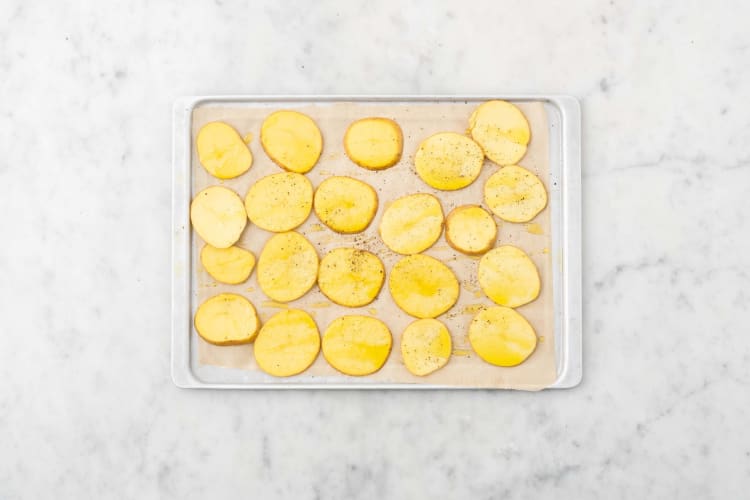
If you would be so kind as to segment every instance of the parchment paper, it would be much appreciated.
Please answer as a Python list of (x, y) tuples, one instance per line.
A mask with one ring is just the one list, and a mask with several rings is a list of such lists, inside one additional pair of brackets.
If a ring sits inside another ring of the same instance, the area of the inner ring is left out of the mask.
[[(465, 132), (475, 103), (321, 103), (312, 105), (284, 106), (306, 113), (316, 121), (324, 138), (323, 152), (317, 165), (306, 175), (315, 186), (331, 175), (346, 175), (367, 182), (377, 190), (380, 202), (378, 211), (367, 231), (356, 235), (343, 235), (333, 232), (320, 222), (314, 214), (297, 230), (312, 242), (321, 258), (334, 248), (349, 246), (368, 250), (379, 256), (386, 266), (386, 281), (376, 301), (362, 308), (348, 308), (331, 303), (316, 286), (303, 297), (288, 304), (276, 304), (263, 294), (257, 283), (255, 270), (248, 281), (240, 286), (216, 283), (201, 266), (198, 256), (204, 243), (193, 230), (192, 268), (195, 286), (192, 311), (206, 299), (219, 293), (230, 292), (245, 296), (255, 305), (262, 323), (285, 307), (304, 309), (313, 316), (321, 333), (337, 317), (350, 314), (372, 315), (385, 322), (393, 333), (393, 349), (382, 370), (364, 378), (368, 382), (447, 385), (458, 387), (504, 388), (536, 390), (549, 386), (556, 377), (554, 346), (551, 248), (549, 207), (539, 214), (530, 225), (506, 223), (496, 218), (499, 228), (497, 245), (514, 244), (527, 252), (538, 267), (543, 282), (538, 300), (517, 309), (533, 326), (539, 339), (535, 352), (521, 365), (510, 368), (496, 367), (485, 362), (473, 352), (467, 338), (468, 325), (480, 308), (494, 305), (480, 290), (475, 276), (479, 257), (470, 257), (453, 250), (442, 236), (433, 247), (424, 252), (446, 263), (455, 273), (461, 284), (460, 298), (453, 308), (438, 318), (446, 324), (452, 335), (453, 355), (445, 367), (425, 377), (413, 376), (404, 366), (400, 351), (401, 331), (415, 319), (399, 309), (391, 299), (387, 280), (392, 266), (401, 256), (389, 250), (378, 237), (377, 229), (384, 209), (396, 198), (416, 192), (432, 193), (441, 200), (445, 215), (461, 204), (483, 204), (483, 187), (487, 178), (500, 168), (487, 160), (479, 178), (467, 188), (456, 191), (442, 191), (431, 188), (418, 177), (413, 166), (413, 156), (423, 138), (442, 131)], [(236, 191), (243, 200), (250, 186), (261, 177), (282, 171), (264, 152), (259, 140), (260, 126), (266, 116), (278, 108), (262, 104), (229, 106), (213, 104), (198, 107), (193, 111), (192, 134), (193, 195), (209, 185), (221, 184)], [(404, 133), (404, 155), (398, 165), (383, 171), (369, 171), (355, 165), (345, 154), (342, 142), (345, 130), (352, 121), (369, 116), (389, 117), (399, 123)], [(236, 179), (221, 181), (209, 175), (200, 165), (195, 148), (195, 137), (202, 126), (211, 121), (225, 121), (242, 135), (251, 134), (250, 148), (255, 159), (249, 171)], [(530, 124), (532, 137), (527, 153), (519, 164), (537, 174), (547, 187), (549, 175), (548, 127), (546, 113), (542, 102), (519, 103)], [(205, 342), (193, 332), (199, 363), (255, 371), (259, 370), (254, 360), (252, 344), (237, 346), (215, 346)], [(269, 378), (270, 382), (314, 381), (365, 382), (362, 378), (342, 375), (328, 364), (321, 353), (313, 365), (301, 375), (284, 379)], [(249, 222), (238, 245), (251, 251), (258, 257), (270, 234)]]

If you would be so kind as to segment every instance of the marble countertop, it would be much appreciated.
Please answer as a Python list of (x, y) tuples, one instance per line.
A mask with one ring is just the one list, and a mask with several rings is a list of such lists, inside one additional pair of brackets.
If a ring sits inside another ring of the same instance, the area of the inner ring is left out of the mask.
[[(138, 2), (80, 8), (80, 2), (8, 2), (0, 8), (0, 206), (3, 243), (0, 252), (0, 498), (499, 498), (741, 498), (750, 487), (750, 103), (750, 39), (747, 2), (712, 4), (588, 1), (550, 10), (544, 2), (388, 2), (376, 7), (367, 2), (234, 2)], [(253, 93), (516, 93), (567, 93), (581, 98), (584, 124), (584, 382), (574, 390), (541, 392), (223, 392), (177, 390), (169, 377), (171, 103), (179, 95)]]

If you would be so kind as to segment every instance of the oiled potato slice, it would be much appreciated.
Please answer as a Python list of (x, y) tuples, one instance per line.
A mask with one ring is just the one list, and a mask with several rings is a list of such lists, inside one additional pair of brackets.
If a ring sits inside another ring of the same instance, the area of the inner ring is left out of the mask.
[(525, 361), (535, 349), (537, 343), (537, 339), (534, 329), (522, 315), (511, 308), (500, 306), (494, 306), (479, 312), (470, 323), (468, 336), (470, 343), (475, 352), (485, 361), (494, 365), (508, 367), (517, 365)]
[(223, 122), (211, 122), (201, 128), (197, 135), (196, 144), (200, 164), (212, 175), (221, 179), (230, 179), (241, 175), (251, 167), (253, 160), (253, 156), (245, 143), (235, 129)]
[(378, 196), (374, 189), (369, 185), (361, 181), (349, 177), (339, 176), (326, 179), (316, 189), (314, 199), (314, 209), (316, 214), (321, 221), (336, 232), (348, 234), (360, 232), (368, 227), (377, 210), (378, 204)]
[(492, 216), (484, 209), (475, 205), (466, 205), (455, 208), (446, 218), (446, 241), (455, 249), (464, 253), (472, 255), (482, 254), (492, 247), (497, 237), (497, 226)]
[(484, 160), (484, 155), (480, 146), (470, 138), (463, 135), (451, 132), (442, 132), (434, 135), (424, 140), (419, 146), (414, 159), (416, 171), (423, 181), (434, 188), (444, 190), (458, 190), (470, 185), (480, 174)]
[(410, 324), (403, 332), (401, 340), (401, 351), (405, 366), (413, 374), (419, 376), (425, 376), (445, 366), (451, 356), (452, 344), (450, 333), (444, 324), (434, 319), (419, 319)]
[(389, 356), (392, 344), (392, 336), (390, 330), (382, 321), (368, 316), (354, 315), (340, 317), (333, 321), (323, 334), (322, 345), (323, 355), (330, 365), (344, 374), (356, 376), (368, 375), (377, 371), (381, 368)]
[(241, 199), (234, 191), (220, 186), (213, 186), (203, 190), (196, 195), (191, 204), (190, 216), (192, 224), (196, 231), (206, 243), (217, 248), (228, 248), (238, 241), (247, 223), (247, 216)]
[(407, 313), (418, 318), (434, 318), (450, 309), (455, 303), (459, 294), (459, 283), (451, 269), (437, 259), (424, 255), (418, 254), (405, 257), (396, 263), (392, 268), (389, 279), (389, 286), (390, 292), (396, 304)]
[(318, 269), (318, 256), (312, 244), (301, 234), (294, 232), (288, 232), (273, 235), (265, 245), (258, 260), (257, 275), (258, 283), (261, 289), (267, 296), (276, 301), (285, 302), (294, 300), (302, 296), (310, 290), (316, 281)]
[(283, 232), (291, 230), (302, 224), (308, 217), (312, 209), (313, 193), (313, 187), (309, 180), (303, 175), (292, 172), (284, 172), (267, 176), (257, 181), (249, 190), (245, 199), (245, 206), (249, 219), (258, 226), (269, 231), (278, 232)]
[(215, 248), (209, 245), (205, 245), (200, 252), (200, 260), (207, 272), (216, 280), (223, 283), (232, 284), (244, 283), (250, 275), (255, 265), (255, 256), (249, 251), (239, 247), (234, 246), (224, 249)]
[(547, 195), (545, 187), (539, 178), (527, 169), (516, 165), (512, 165), (501, 168), (486, 181), (484, 188), (484, 194), (485, 202), (496, 215), (507, 222), (528, 222), (544, 209), (547, 203)]
[(337, 304), (350, 307), (359, 307), (371, 303), (378, 294), (384, 281), (385, 272), (383, 264), (377, 256), (367, 251), (351, 248), (339, 248), (331, 251), (321, 260), (318, 278), (318, 284), (322, 293)]
[(391, 250), (403, 254), (413, 254), (418, 253), (430, 247), (439, 239), (443, 225), (443, 212), (439, 200), (433, 195), (421, 193), (404, 196), (394, 201), (384, 212), (380, 223), (379, 230), (382, 240)]
[(273, 113), (266, 118), (261, 127), (261, 144), (268, 155), (276, 164), (289, 171), (300, 173), (305, 173), (312, 169), (318, 160), (322, 151), (322, 135), (317, 125), (309, 116), (295, 111), (287, 110), (281, 110)]
[(403, 146), (403, 135), (400, 127), (395, 121), (385, 118), (374, 117), (361, 119), (352, 123), (345, 133), (344, 142), (345, 151), (351, 160), (358, 165), (371, 170), (381, 170), (395, 165), (401, 158)]
[(498, 100), (494, 100), (480, 104), (472, 114), (469, 121), (469, 130), (472, 137), (482, 148), (486, 156), (492, 161), (500, 165), (511, 165), (516, 163), (525, 155), (530, 138), (530, 130), (528, 121), (519, 108), (509, 102)]
[(317, 326), (311, 316), (302, 310), (290, 309), (279, 312), (272, 317), (262, 326), (254, 345), (254, 356), (259, 367), (268, 374), (279, 377), (286, 377), (302, 373), (315, 361), (320, 349), (320, 336)]
[(194, 320), (195, 327), (199, 335), (207, 342), (218, 345), (234, 345), (248, 343), (254, 339), (258, 331), (259, 321), (254, 307), (247, 299), (239, 295), (228, 293), (224, 293), (208, 299), (199, 306), (196, 312)]
[(521, 250), (515, 246), (506, 245), (494, 249), (485, 254), (479, 262), (478, 271), (478, 281), (485, 294), (497, 304), (509, 307), (517, 307), (535, 300), (539, 295), (541, 283), (538, 271), (532, 260)]

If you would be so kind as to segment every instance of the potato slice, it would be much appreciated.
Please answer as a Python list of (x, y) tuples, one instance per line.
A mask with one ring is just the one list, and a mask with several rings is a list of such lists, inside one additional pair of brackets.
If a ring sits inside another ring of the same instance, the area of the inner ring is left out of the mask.
[(476, 255), (484, 253), (494, 245), (497, 235), (497, 226), (491, 214), (479, 206), (473, 205), (464, 205), (454, 209), (446, 218), (446, 240), (450, 246), (459, 251), (471, 255)]
[(361, 232), (368, 227), (378, 208), (378, 197), (376, 192), (370, 185), (358, 180), (348, 177), (341, 176), (327, 178), (316, 189), (314, 199), (314, 210), (319, 219), (330, 228), (336, 232), (348, 234)]
[(200, 260), (207, 272), (216, 280), (223, 283), (232, 284), (238, 284), (246, 281), (254, 268), (256, 259), (252, 252), (236, 246), (232, 246), (225, 249), (216, 248), (209, 245), (205, 245), (200, 252)]
[(509, 102), (498, 100), (492, 100), (484, 103), (477, 107), (469, 119), (469, 131), (472, 137), (482, 148), (487, 158), (500, 165), (511, 165), (516, 163), (525, 155), (530, 138), (530, 129), (528, 121), (519, 108)]
[(405, 257), (396, 263), (391, 270), (389, 281), (390, 292), (396, 304), (407, 313), (418, 318), (434, 318), (450, 309), (455, 303), (459, 294), (459, 283), (451, 269), (437, 259), (420, 254)]
[(196, 330), (203, 339), (210, 343), (218, 345), (233, 345), (249, 343), (254, 339), (258, 331), (259, 321), (256, 311), (252, 303), (242, 296), (230, 293), (224, 293), (208, 299), (199, 306), (195, 315), (194, 322)]
[(254, 158), (246, 144), (234, 128), (223, 122), (212, 122), (203, 126), (198, 133), (196, 140), (196, 145), (200, 164), (212, 175), (221, 179), (230, 179), (241, 175), (251, 167)]
[(261, 144), (270, 158), (281, 167), (292, 172), (305, 173), (312, 169), (317, 162), (322, 151), (322, 135), (317, 125), (309, 116), (295, 111), (287, 110), (281, 110), (273, 113), (266, 118), (261, 127)]
[(286, 377), (296, 375), (305, 371), (316, 359), (320, 350), (320, 337), (318, 329), (312, 317), (304, 311), (295, 309), (289, 309), (280, 312), (271, 317), (262, 327), (254, 345), (254, 356), (259, 367), (268, 374), (279, 377)]
[(331, 251), (321, 260), (318, 278), (318, 284), (322, 293), (335, 303), (349, 307), (358, 307), (366, 305), (373, 301), (378, 294), (384, 282), (385, 271), (383, 264), (377, 256), (369, 252), (353, 248), (339, 248)]
[(303, 175), (292, 172), (284, 172), (264, 177), (257, 181), (249, 190), (245, 199), (245, 208), (249, 219), (260, 228), (275, 232), (283, 232), (292, 230), (302, 224), (308, 217), (312, 209), (313, 193), (313, 187), (309, 180)]
[(484, 154), (480, 146), (470, 138), (463, 135), (451, 132), (444, 132), (430, 136), (421, 143), (414, 157), (416, 171), (423, 181), (434, 188), (444, 190), (458, 190), (470, 185), (480, 174), (484, 160)]
[(406, 368), (413, 374), (419, 376), (425, 376), (445, 366), (451, 356), (452, 344), (450, 333), (444, 324), (434, 319), (419, 319), (410, 324), (403, 332), (401, 340), (401, 352)]
[(352, 123), (348, 128), (345, 134), (344, 141), (345, 150), (350, 159), (359, 166), (372, 170), (380, 170), (388, 168), (396, 164), (401, 158), (403, 146), (403, 136), (400, 126), (394, 121), (390, 119), (374, 117), (361, 119)]
[(478, 281), (485, 294), (497, 304), (509, 307), (517, 307), (533, 301), (538, 297), (541, 285), (538, 270), (532, 260), (520, 249), (513, 246), (507, 245), (496, 248), (485, 254), (479, 262), (478, 271)]
[(537, 338), (534, 329), (522, 315), (513, 309), (501, 306), (493, 306), (478, 313), (471, 322), (468, 335), (470, 343), (475, 352), (485, 361), (493, 365), (509, 367), (518, 365), (527, 359), (536, 348)]
[(416, 254), (430, 247), (439, 239), (443, 226), (443, 212), (439, 200), (431, 194), (419, 193), (405, 196), (394, 201), (384, 212), (380, 223), (379, 230), (382, 240), (391, 250), (403, 254)]
[(234, 191), (220, 186), (211, 186), (198, 193), (191, 203), (190, 215), (192, 224), (196, 231), (206, 243), (217, 248), (228, 248), (238, 241), (247, 223), (247, 216), (241, 199)]
[(484, 188), (484, 196), (485, 202), (494, 213), (503, 220), (510, 222), (529, 222), (547, 206), (547, 191), (539, 178), (527, 169), (516, 165), (512, 165), (501, 168), (486, 181)]
[(392, 336), (390, 330), (382, 321), (368, 316), (354, 315), (339, 317), (332, 322), (323, 334), (322, 345), (323, 355), (330, 365), (339, 371), (347, 375), (360, 376), (371, 374), (379, 370), (383, 365), (389, 356), (392, 344)]
[(270, 298), (279, 302), (289, 302), (302, 296), (310, 290), (316, 282), (318, 269), (318, 257), (314, 247), (305, 237), (296, 232), (288, 232), (273, 235), (265, 245), (258, 260), (257, 277), (260, 288)]

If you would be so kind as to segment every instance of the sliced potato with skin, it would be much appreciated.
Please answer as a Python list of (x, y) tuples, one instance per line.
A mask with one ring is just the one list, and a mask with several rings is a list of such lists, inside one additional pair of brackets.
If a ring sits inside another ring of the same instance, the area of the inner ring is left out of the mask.
[(396, 263), (391, 270), (389, 280), (389, 289), (395, 303), (403, 310), (413, 316), (420, 318), (434, 318), (450, 309), (455, 303), (459, 295), (459, 283), (453, 271), (447, 266), (435, 258), (420, 254), (405, 257)]
[(446, 240), (450, 246), (459, 251), (471, 255), (478, 255), (487, 251), (494, 245), (497, 235), (497, 225), (491, 214), (477, 205), (464, 205), (454, 209), (446, 218)]
[(280, 312), (271, 317), (261, 328), (254, 345), (254, 356), (259, 367), (268, 374), (279, 377), (286, 377), (296, 375), (305, 371), (316, 359), (320, 350), (320, 337), (318, 329), (312, 317), (304, 311), (295, 309), (289, 309)]
[(377, 296), (384, 282), (385, 270), (382, 262), (377, 256), (367, 251), (353, 248), (339, 248), (331, 251), (321, 260), (318, 278), (318, 284), (321, 291), (324, 295), (337, 304), (349, 307), (360, 307), (371, 303)]
[(470, 138), (463, 135), (451, 132), (442, 132), (429, 137), (421, 143), (415, 155), (414, 160), (416, 171), (423, 181), (434, 188), (442, 190), (456, 190), (464, 188), (474, 182), (481, 172), (484, 160), (484, 154), (480, 146)]
[(513, 309), (501, 306), (493, 306), (478, 313), (470, 323), (468, 337), (473, 350), (485, 361), (496, 366), (510, 367), (519, 365), (529, 357), (535, 349), (537, 344), (537, 338), (534, 329), (522, 315)]
[(403, 146), (403, 136), (400, 126), (394, 121), (387, 118), (374, 117), (361, 119), (354, 122), (349, 126), (345, 134), (344, 141), (345, 150), (350, 159), (359, 166), (372, 170), (380, 170), (388, 168), (396, 164), (401, 158)]
[(547, 192), (541, 180), (529, 170), (517, 165), (510, 165), (502, 168), (489, 177), (484, 186), (484, 194), (485, 202), (494, 213), (503, 220), (510, 222), (528, 222), (538, 215), (547, 205)]
[(193, 227), (205, 242), (216, 248), (228, 248), (238, 241), (247, 223), (247, 216), (241, 199), (235, 192), (227, 188), (219, 186), (211, 186), (198, 193), (191, 203), (190, 216)]
[(245, 208), (249, 219), (260, 228), (275, 232), (282, 232), (289, 231), (301, 225), (308, 217), (312, 209), (313, 195), (313, 187), (309, 180), (303, 175), (292, 172), (284, 172), (264, 177), (257, 181), (249, 190), (245, 199)]
[(250, 301), (240, 295), (228, 293), (224, 293), (208, 299), (199, 306), (195, 315), (194, 322), (196, 330), (203, 339), (210, 343), (218, 345), (233, 345), (249, 343), (254, 339), (258, 331), (259, 321), (255, 308)]
[(540, 277), (536, 266), (524, 251), (511, 245), (505, 245), (494, 249), (484, 255), (478, 265), (478, 279), (480, 286), (486, 295), (497, 304), (509, 307), (518, 307), (533, 301), (538, 297), (541, 285)]
[(251, 167), (253, 160), (253, 156), (246, 144), (235, 129), (223, 122), (212, 122), (203, 126), (197, 134), (196, 146), (200, 163), (211, 175), (221, 179), (230, 179), (241, 175)]
[(418, 193), (405, 196), (394, 201), (384, 212), (380, 223), (379, 230), (383, 242), (393, 251), (403, 254), (416, 254), (432, 246), (439, 239), (443, 226), (443, 214), (442, 207), (438, 199), (434, 195), (423, 193)]
[(276, 234), (269, 239), (263, 249), (258, 260), (257, 271), (257, 280), (262, 291), (273, 300), (280, 302), (289, 302), (302, 296), (310, 290), (316, 282), (318, 270), (318, 257), (314, 247), (305, 237), (294, 231)]
[(450, 333), (444, 324), (434, 319), (419, 319), (410, 324), (403, 332), (401, 340), (401, 352), (406, 368), (413, 374), (419, 376), (425, 376), (445, 366), (451, 356), (452, 344)]
[(325, 179), (317, 188), (314, 197), (314, 210), (319, 219), (330, 228), (337, 232), (347, 234), (357, 233), (366, 229), (372, 220), (378, 208), (378, 197), (376, 191), (368, 184), (353, 178), (342, 176), (336, 176)]
[(519, 108), (509, 102), (498, 100), (492, 100), (479, 105), (472, 114), (469, 121), (469, 131), (472, 137), (482, 148), (487, 158), (500, 165), (511, 165), (516, 163), (525, 155), (530, 138), (530, 129), (528, 121)]
[(232, 246), (225, 249), (216, 248), (209, 245), (205, 245), (200, 252), (200, 260), (207, 272), (217, 281), (228, 284), (239, 284), (246, 281), (254, 268), (256, 259), (252, 252), (236, 246)]
[(261, 127), (261, 143), (268, 156), (278, 165), (288, 171), (300, 173), (306, 173), (314, 167), (318, 160), (322, 151), (322, 135), (317, 125), (309, 116), (292, 110), (281, 110), (273, 113), (266, 118)]
[(368, 316), (354, 315), (340, 317), (333, 321), (323, 334), (322, 345), (323, 354), (328, 363), (337, 370), (347, 375), (360, 376), (372, 374), (381, 368), (390, 354), (392, 343), (392, 336), (390, 330), (382, 321)]

